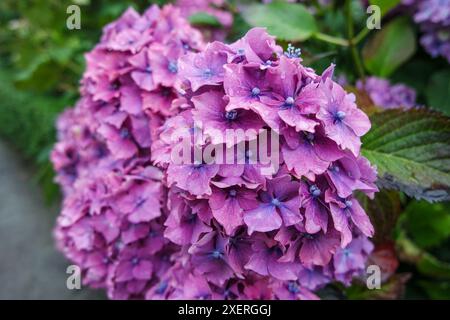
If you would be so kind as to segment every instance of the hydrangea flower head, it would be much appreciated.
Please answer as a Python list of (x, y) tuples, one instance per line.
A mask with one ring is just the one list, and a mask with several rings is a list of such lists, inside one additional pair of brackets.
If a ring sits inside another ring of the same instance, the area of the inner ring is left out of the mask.
[(450, 64), (450, 33), (449, 29), (450, 25), (450, 0), (403, 0), (402, 3), (413, 12), (414, 21), (419, 24), (420, 28), (423, 33), (421, 37), (420, 42), (426, 51), (434, 58), (440, 56), (444, 57)]
[(100, 43), (87, 56), (87, 69), (82, 81), (81, 98), (75, 108), (64, 113), (58, 122), (59, 140), (51, 156), (64, 192), (63, 207), (54, 232), (58, 247), (72, 261), (81, 267), (85, 284), (106, 290), (111, 299), (316, 299), (314, 291), (335, 280), (349, 284), (353, 276), (359, 275), (372, 248), (368, 239), (374, 233), (370, 221), (353, 194), (358, 190), (371, 196), (377, 191), (375, 184), (376, 172), (359, 153), (360, 137), (371, 127), (368, 118), (357, 108), (353, 97), (332, 80), (333, 66), (320, 75), (303, 65), (298, 50), (290, 49), (286, 53), (263, 28), (252, 29), (241, 40), (229, 45), (216, 41), (204, 46), (200, 34), (189, 26), (173, 6), (160, 9), (154, 5), (142, 15), (130, 9), (119, 19), (106, 27)]
[[(373, 226), (353, 194), (358, 190), (370, 196), (377, 191), (375, 184), (376, 172), (359, 152), (360, 139), (370, 128), (369, 118), (357, 107), (354, 97), (332, 80), (333, 65), (318, 76), (313, 70), (302, 65), (299, 57), (292, 48), (285, 55), (263, 28), (254, 28), (241, 39), (230, 45), (218, 42), (210, 43), (204, 52), (188, 54), (182, 58), (179, 75), (184, 92), (183, 112), (172, 121), (168, 121), (159, 129), (160, 139), (153, 146), (153, 158), (164, 171), (170, 192), (184, 203), (184, 208), (196, 217), (195, 224), (201, 222), (202, 234), (196, 236), (198, 244), (186, 240), (183, 258), (193, 266), (195, 276), (204, 277), (211, 288), (218, 285), (229, 287), (236, 283), (244, 284), (245, 289), (237, 296), (254, 298), (253, 289), (259, 288), (266, 298), (291, 299), (311, 299), (317, 297), (311, 292), (336, 279), (347, 284), (353, 275), (358, 275), (363, 269), (359, 261), (365, 261), (372, 248), (357, 249), (356, 241), (365, 241), (373, 235)], [(183, 147), (189, 156), (186, 163), (175, 157)], [(169, 205), (169, 220), (179, 215), (177, 207)], [(264, 156), (276, 155), (277, 166), (263, 161)], [(355, 252), (355, 263), (346, 260), (344, 252)], [(204, 69), (213, 70), (208, 66), (214, 66), (214, 72), (204, 75)], [(277, 139), (268, 141), (263, 139), (266, 134)], [(237, 136), (227, 136), (231, 129)], [(227, 160), (229, 150), (234, 151)], [(242, 131), (251, 134), (238, 135)], [(259, 153), (263, 149), (267, 154)]]
[(373, 76), (365, 79), (365, 81), (358, 81), (356, 85), (358, 89), (367, 92), (369, 96), (375, 105), (383, 109), (402, 108), (407, 109), (412, 108), (417, 106), (416, 99), (416, 94), (415, 90), (403, 84), (391, 84), (388, 80)]

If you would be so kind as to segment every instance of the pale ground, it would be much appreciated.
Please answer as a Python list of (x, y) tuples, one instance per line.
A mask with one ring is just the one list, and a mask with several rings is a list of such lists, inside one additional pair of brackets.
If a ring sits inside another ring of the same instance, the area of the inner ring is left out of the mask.
[(32, 174), (26, 164), (4, 142), (0, 141), (0, 299), (97, 299), (105, 297), (102, 292), (82, 288), (81, 290), (67, 290), (66, 285), (66, 269), (69, 264), (60, 253), (55, 250), (52, 234), (52, 230), (58, 210), (54, 207), (50, 208), (44, 204), (41, 191), (32, 179)]

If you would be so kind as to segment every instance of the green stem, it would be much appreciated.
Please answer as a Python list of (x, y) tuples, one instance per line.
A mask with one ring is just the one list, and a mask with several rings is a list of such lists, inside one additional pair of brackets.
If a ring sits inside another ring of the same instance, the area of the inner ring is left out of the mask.
[(347, 23), (347, 27), (348, 41), (352, 56), (358, 75), (364, 81), (365, 76), (364, 74), (364, 70), (363, 66), (358, 50), (354, 41), (354, 32), (353, 19), (351, 11), (351, 0), (346, 0), (345, 3), (345, 11)]
[(329, 43), (346, 47), (350, 46), (349, 45), (349, 40), (337, 37), (318, 32), (314, 36), (316, 39)]
[(361, 41), (369, 34), (371, 30), (367, 28), (363, 28), (353, 39), (354, 40), (352, 40), (355, 45), (359, 43)]

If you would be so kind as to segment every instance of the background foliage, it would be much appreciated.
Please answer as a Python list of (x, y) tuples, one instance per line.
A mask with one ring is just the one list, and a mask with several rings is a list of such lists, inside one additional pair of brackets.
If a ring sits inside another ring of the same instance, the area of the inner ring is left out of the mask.
[[(277, 1), (268, 4), (244, 0), (226, 2), (224, 8), (234, 14), (234, 24), (227, 34), (230, 41), (241, 36), (252, 26), (266, 26), (285, 47), (290, 42), (301, 48), (304, 62), (321, 72), (331, 63), (337, 64), (336, 75), (345, 77), (350, 84), (369, 75), (389, 78), (391, 82), (408, 84), (417, 91), (420, 109), (406, 112), (400, 110), (382, 111), (355, 88), (347, 88), (356, 94), (359, 104), (371, 117), (373, 128), (364, 139), (363, 152), (378, 168), (382, 190), (373, 201), (361, 198), (376, 227), (376, 250), (371, 260), (382, 266), (385, 283), (382, 290), (368, 291), (360, 282), (347, 289), (336, 286), (323, 293), (324, 297), (373, 298), (431, 298), (450, 299), (450, 206), (447, 202), (450, 182), (450, 83), (450, 66), (443, 58), (431, 59), (418, 43), (420, 31), (408, 15), (398, 14), (399, 0), (369, 0), (382, 8), (382, 29), (370, 31), (365, 27), (367, 17), (363, 0), (335, 0), (328, 6), (321, 6), (318, 1), (304, 1), (307, 5)], [(21, 151), (37, 170), (37, 179), (41, 182), (48, 199), (54, 199), (58, 191), (52, 181), (53, 173), (48, 161), (48, 155), (55, 138), (54, 121), (59, 112), (76, 101), (78, 82), (84, 69), (84, 53), (92, 48), (98, 40), (103, 26), (117, 17), (130, 5), (141, 11), (149, 5), (151, 1), (107, 0), (1, 0), (0, 6), (0, 135)], [(82, 13), (82, 29), (70, 31), (66, 27), (66, 9), (71, 3), (80, 5)], [(216, 18), (201, 12), (191, 17), (191, 22), (203, 27), (222, 28)]]

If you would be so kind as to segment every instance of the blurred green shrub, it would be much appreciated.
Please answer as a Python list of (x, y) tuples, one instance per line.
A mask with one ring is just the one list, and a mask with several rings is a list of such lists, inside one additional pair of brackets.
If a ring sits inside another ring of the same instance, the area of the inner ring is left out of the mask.
[[(0, 5), (0, 54), (8, 66), (15, 71), (12, 79), (18, 88), (30, 91), (42, 92), (56, 96), (64, 95), (73, 98), (77, 95), (78, 81), (84, 69), (84, 53), (92, 48), (98, 41), (103, 26), (118, 17), (130, 5), (141, 11), (152, 2), (161, 2), (163, 1), (129, 0), (35, 0), (31, 1), (1, 0)], [(81, 9), (81, 30), (70, 30), (66, 28), (67, 6), (77, 4)]]
[(57, 194), (57, 188), (53, 181), (53, 171), (48, 159), (48, 155), (53, 144), (55, 136), (54, 124), (56, 117), (65, 105), (63, 100), (44, 96), (38, 96), (18, 90), (10, 82), (11, 74), (1, 71), (0, 74), (0, 120), (2, 124), (0, 127), (0, 137), (6, 140), (23, 154), (26, 160), (30, 162), (32, 167), (37, 167), (38, 174), (36, 178), (42, 184), (47, 201), (54, 199)]

